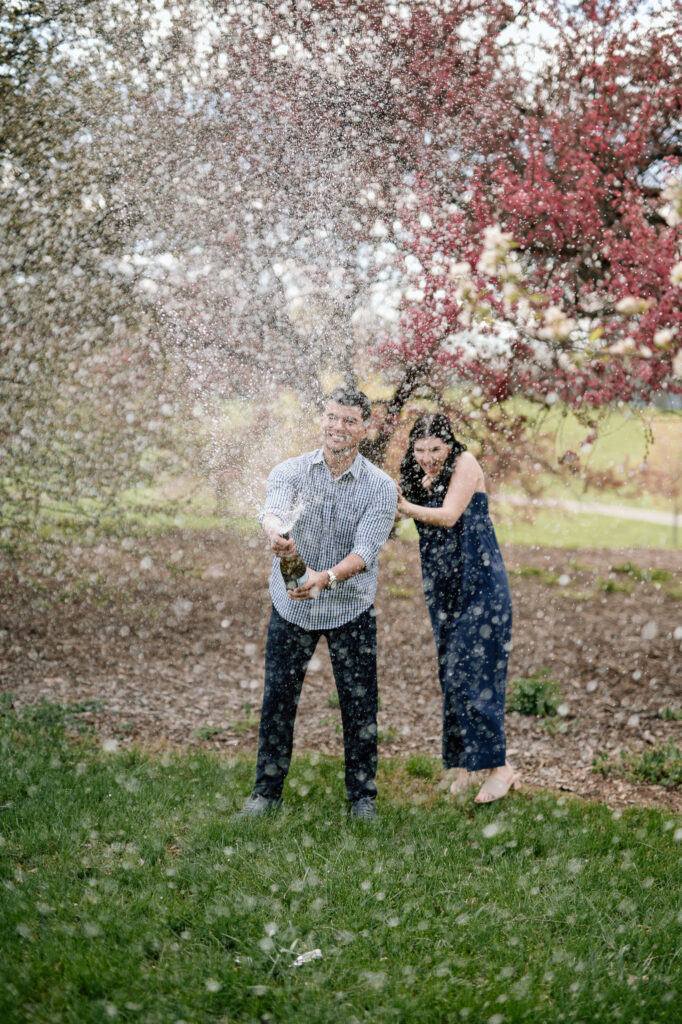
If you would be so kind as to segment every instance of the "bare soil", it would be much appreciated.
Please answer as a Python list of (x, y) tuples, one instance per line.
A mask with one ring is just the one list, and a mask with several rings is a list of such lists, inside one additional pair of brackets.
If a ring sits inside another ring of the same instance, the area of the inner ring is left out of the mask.
[[(223, 533), (178, 532), (153, 540), (112, 540), (94, 547), (45, 547), (30, 560), (0, 562), (0, 692), (11, 693), (16, 707), (40, 700), (97, 703), (78, 717), (92, 724), (102, 737), (155, 746), (205, 747), (230, 754), (255, 754), (262, 689), (264, 646), (270, 607), (267, 585), (270, 561), (263, 542)], [(682, 706), (682, 551), (507, 548), (503, 551), (512, 586), (515, 621), (509, 680), (546, 670), (560, 683), (565, 697), (560, 716), (545, 720), (509, 712), (507, 718), (509, 758), (521, 772), (525, 786), (554, 789), (617, 806), (647, 803), (682, 813), (682, 790), (629, 782), (616, 771), (606, 776), (593, 772), (594, 758), (672, 741), (682, 746), (682, 721), (662, 719), (660, 709)], [(433, 640), (422, 593), (417, 545), (392, 538), (381, 552), (380, 584), (376, 604), (379, 630), (380, 756), (440, 755), (440, 697)], [(325, 641), (310, 664), (299, 709), (295, 741), (298, 749), (341, 754), (340, 718)], [(634, 576), (612, 570), (627, 563), (637, 567)], [(666, 570), (670, 578), (646, 579), (652, 570)]]

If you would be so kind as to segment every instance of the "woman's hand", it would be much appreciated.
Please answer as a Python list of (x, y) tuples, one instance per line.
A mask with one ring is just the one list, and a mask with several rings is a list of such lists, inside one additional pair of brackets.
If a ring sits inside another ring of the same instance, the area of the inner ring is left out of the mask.
[(398, 484), (398, 499), (396, 511), (396, 518), (411, 518), (410, 504), (403, 496), (400, 486)]

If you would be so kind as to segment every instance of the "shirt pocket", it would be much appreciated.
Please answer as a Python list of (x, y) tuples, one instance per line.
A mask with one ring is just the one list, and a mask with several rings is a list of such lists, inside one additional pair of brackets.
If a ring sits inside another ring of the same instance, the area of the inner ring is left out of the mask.
[(358, 525), (365, 511), (366, 503), (360, 503), (350, 494), (341, 493), (335, 495), (332, 508), (332, 521), (334, 534), (338, 541), (350, 542), (354, 539)]

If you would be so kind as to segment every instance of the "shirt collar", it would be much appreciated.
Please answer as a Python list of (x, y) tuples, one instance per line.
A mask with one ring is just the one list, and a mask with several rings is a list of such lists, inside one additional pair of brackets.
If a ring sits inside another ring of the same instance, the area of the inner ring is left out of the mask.
[[(358, 452), (353, 462), (341, 476), (333, 479), (342, 479), (347, 473), (357, 479), (360, 475), (362, 471), (364, 461), (364, 457)], [(311, 465), (322, 464), (329, 470), (324, 457), (323, 448), (319, 448), (313, 453)]]

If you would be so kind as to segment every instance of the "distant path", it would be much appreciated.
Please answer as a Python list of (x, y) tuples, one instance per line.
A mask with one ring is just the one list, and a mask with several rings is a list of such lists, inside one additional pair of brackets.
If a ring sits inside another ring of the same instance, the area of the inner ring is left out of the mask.
[(682, 516), (664, 512), (635, 508), (627, 506), (556, 499), (532, 499), (519, 495), (501, 494), (496, 497), (499, 502), (520, 506), (532, 505), (540, 508), (553, 507), (576, 513), (607, 515), (616, 518), (646, 522), (654, 524), (673, 527), (677, 525), (682, 526)]

